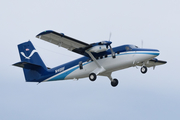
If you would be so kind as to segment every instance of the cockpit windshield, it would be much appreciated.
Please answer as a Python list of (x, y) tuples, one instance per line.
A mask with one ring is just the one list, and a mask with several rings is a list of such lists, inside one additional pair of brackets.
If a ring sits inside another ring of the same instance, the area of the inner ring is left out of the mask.
[(138, 46), (132, 45), (128, 45), (125, 47), (126, 51), (129, 51), (133, 49), (138, 48)]
[(131, 48), (138, 48), (138, 46), (132, 45), (128, 46)]

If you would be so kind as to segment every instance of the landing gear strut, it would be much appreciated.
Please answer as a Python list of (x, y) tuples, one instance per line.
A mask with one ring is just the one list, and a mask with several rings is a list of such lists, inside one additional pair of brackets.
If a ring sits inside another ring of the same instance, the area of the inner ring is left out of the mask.
[(92, 73), (89, 75), (89, 79), (92, 81), (95, 81), (97, 77), (98, 76), (94, 73)]
[(145, 74), (147, 71), (147, 67), (145, 66), (144, 65), (141, 69), (141, 73)]
[(111, 83), (112, 86), (115, 87), (117, 86), (119, 82), (118, 81), (117, 79), (113, 79), (110, 73), (107, 77), (110, 79)]

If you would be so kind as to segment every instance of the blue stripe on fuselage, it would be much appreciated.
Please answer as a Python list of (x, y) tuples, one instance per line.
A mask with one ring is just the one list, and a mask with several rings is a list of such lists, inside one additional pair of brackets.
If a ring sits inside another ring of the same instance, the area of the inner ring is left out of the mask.
[[(49, 80), (48, 81), (60, 80), (64, 80), (66, 77), (68, 75), (80, 67), (76, 65), (74, 65), (78, 67), (76, 67), (72, 66), (75, 68), (70, 68), (70, 69), (63, 73), (58, 75), (59, 76), (56, 76)], [(86, 62), (88, 63), (83, 64), (83, 66), (90, 63), (91, 62)]]
[(158, 53), (153, 53), (147, 52), (149, 53), (145, 52), (138, 52), (134, 53), (123, 53), (118, 55), (120, 55), (133, 54), (142, 54), (153, 55), (158, 56), (160, 54)]
[(61, 80), (64, 80), (66, 76), (73, 72), (74, 71), (79, 68), (79, 66), (74, 68), (73, 68), (57, 76), (56, 76), (53, 78), (47, 81)]

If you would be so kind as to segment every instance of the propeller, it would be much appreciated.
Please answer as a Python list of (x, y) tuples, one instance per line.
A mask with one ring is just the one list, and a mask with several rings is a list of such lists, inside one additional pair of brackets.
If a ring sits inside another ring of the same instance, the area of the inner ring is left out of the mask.
[[(109, 45), (111, 51), (112, 57), (113, 58), (115, 58), (116, 57), (114, 52), (110, 44)], [(111, 37), (112, 33), (110, 31), (109, 38), (109, 42), (111, 39)]]
[(110, 31), (109, 38), (109, 42), (111, 39), (111, 33)]

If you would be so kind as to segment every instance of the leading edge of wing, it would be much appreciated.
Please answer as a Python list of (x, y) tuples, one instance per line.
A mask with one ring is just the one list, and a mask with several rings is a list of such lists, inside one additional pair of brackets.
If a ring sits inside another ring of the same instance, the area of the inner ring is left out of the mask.
[(86, 43), (76, 39), (70, 37), (65, 35), (64, 33), (58, 33), (52, 30), (48, 30), (44, 31), (38, 34), (36, 37), (39, 38), (40, 36), (52, 33), (57, 35), (61, 37), (63, 37), (76, 42), (82, 44), (86, 46), (88, 46), (90, 45)]

